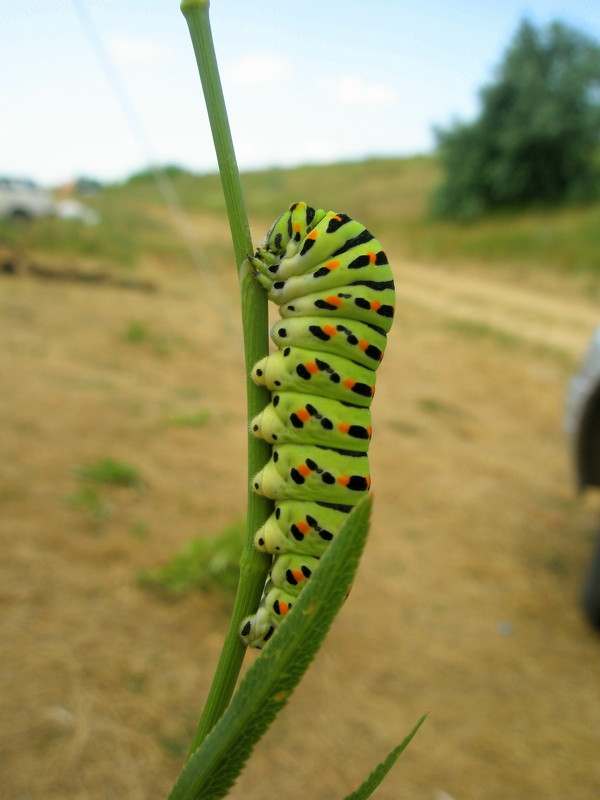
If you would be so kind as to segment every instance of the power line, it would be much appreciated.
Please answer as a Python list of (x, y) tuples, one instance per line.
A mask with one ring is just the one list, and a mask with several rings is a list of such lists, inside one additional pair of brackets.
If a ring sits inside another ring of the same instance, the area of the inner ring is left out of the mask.
[(223, 301), (223, 295), (215, 279), (215, 272), (203, 248), (193, 236), (191, 222), (183, 206), (176, 188), (170, 178), (158, 164), (153, 147), (120, 76), (113, 63), (85, 3), (85, 0), (72, 0), (72, 4), (84, 31), (103, 71), (108, 84), (142, 152), (160, 192), (172, 216), (173, 220), (195, 268), (202, 273), (209, 286), (210, 291), (219, 296), (219, 300)]

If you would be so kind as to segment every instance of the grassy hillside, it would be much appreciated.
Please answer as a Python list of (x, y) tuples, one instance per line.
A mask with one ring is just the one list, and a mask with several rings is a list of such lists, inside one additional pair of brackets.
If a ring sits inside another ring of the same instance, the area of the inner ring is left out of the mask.
[[(463, 228), (426, 221), (426, 197), (439, 177), (433, 160), (413, 159), (277, 170), (243, 176), (254, 235), (258, 241), (275, 215), (297, 198), (345, 209), (377, 232), (390, 254), (398, 292), (398, 312), (378, 378), (370, 456), (376, 502), (368, 547), (350, 596), (314, 666), (251, 759), (229, 800), (344, 797), (426, 710), (427, 724), (377, 794), (377, 800), (585, 800), (600, 797), (599, 636), (586, 625), (577, 602), (598, 529), (598, 496), (576, 497), (569, 453), (562, 426), (565, 388), (598, 320), (598, 303), (588, 288), (600, 284), (594, 245), (599, 207), (499, 218)], [(186, 752), (219, 655), (231, 600), (197, 572), (207, 564), (221, 587), (229, 581), (247, 494), (244, 376), (236, 278), (218, 178), (172, 174), (191, 224), (186, 245), (149, 176), (107, 188), (89, 201), (103, 216), (96, 228), (53, 219), (22, 228), (3, 226), (0, 253), (0, 314), (5, 343), (0, 353), (0, 579), (3, 606), (0, 618), (0, 770), (4, 800), (104, 800), (166, 797)], [(195, 248), (202, 272), (193, 270), (187, 245)]]
[[(600, 273), (600, 204), (588, 206), (495, 215), (474, 223), (460, 224), (430, 220), (428, 213), (429, 196), (440, 179), (439, 167), (432, 157), (404, 159), (379, 159), (322, 166), (311, 166), (246, 173), (242, 178), (254, 235), (259, 239), (270, 222), (293, 200), (304, 199), (310, 203), (346, 211), (372, 228), (394, 254), (414, 261), (508, 268), (522, 274), (533, 271), (548, 270), (591, 277)], [(100, 260), (122, 267), (135, 267), (146, 252), (161, 260), (186, 259), (186, 247), (151, 174), (142, 172), (123, 184), (110, 186), (93, 198), (84, 200), (102, 213), (102, 223), (90, 229), (75, 221), (47, 220), (17, 230), (4, 222), (0, 228), (0, 242), (29, 251)], [(193, 220), (196, 214), (225, 221), (225, 210), (218, 174), (197, 176), (172, 168), (167, 171), (183, 207)], [(224, 252), (211, 253), (212, 257), (230, 256)]]

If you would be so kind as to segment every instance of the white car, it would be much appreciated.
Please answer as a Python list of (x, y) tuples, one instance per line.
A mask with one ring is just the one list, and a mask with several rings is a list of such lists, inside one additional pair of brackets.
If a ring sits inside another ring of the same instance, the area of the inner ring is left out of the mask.
[(48, 192), (29, 179), (6, 177), (0, 177), (0, 218), (8, 218), (16, 220), (27, 220), (56, 214), (56, 209), (52, 199)]
[[(578, 371), (571, 380), (568, 388), (565, 426), (569, 435), (576, 480), (580, 491), (590, 487), (600, 487), (600, 326), (594, 332), (586, 354)], [(582, 602), (585, 613), (589, 620), (595, 627), (600, 628), (600, 539), (599, 537), (583, 590)]]

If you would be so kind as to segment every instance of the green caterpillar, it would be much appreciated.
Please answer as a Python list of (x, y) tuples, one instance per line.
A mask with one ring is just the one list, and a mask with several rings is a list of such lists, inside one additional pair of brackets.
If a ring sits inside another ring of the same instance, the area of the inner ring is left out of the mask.
[(266, 386), (272, 393), (271, 401), (251, 423), (252, 433), (273, 445), (271, 459), (253, 480), (253, 490), (275, 501), (275, 511), (255, 535), (255, 547), (275, 557), (257, 613), (243, 620), (239, 633), (248, 646), (260, 648), (269, 640), (316, 567), (320, 558), (354, 506), (371, 489), (367, 451), (371, 437), (370, 407), (375, 389), (375, 372), (382, 358), (394, 313), (395, 293), (391, 269), (378, 241), (360, 223), (343, 214), (315, 210), (300, 201), (279, 217), (250, 261), (256, 278), (267, 292), (269, 299), (279, 306), (282, 319), (271, 328), (271, 337), (279, 349), (256, 364), (251, 374), (255, 383)]

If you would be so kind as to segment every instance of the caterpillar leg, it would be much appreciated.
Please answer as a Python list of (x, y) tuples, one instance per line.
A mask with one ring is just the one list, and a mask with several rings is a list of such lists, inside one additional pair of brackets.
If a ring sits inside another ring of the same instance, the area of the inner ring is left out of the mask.
[[(248, 258), (254, 277), (267, 292), (271, 291), (274, 280), (273, 274), (269, 272), (270, 267), (269, 262), (263, 257), (274, 258), (269, 254), (264, 252), (264, 256), (258, 257), (258, 254), (262, 252), (257, 249), (257, 256), (251, 257)], [(277, 270), (277, 266), (275, 264), (275, 270)]]
[(268, 642), (283, 618), (287, 615), (292, 608), (294, 601), (294, 597), (282, 589), (274, 586), (270, 580), (265, 586), (265, 590), (258, 609), (255, 614), (244, 619), (240, 626), (240, 635), (244, 642), (249, 646), (260, 649)]

